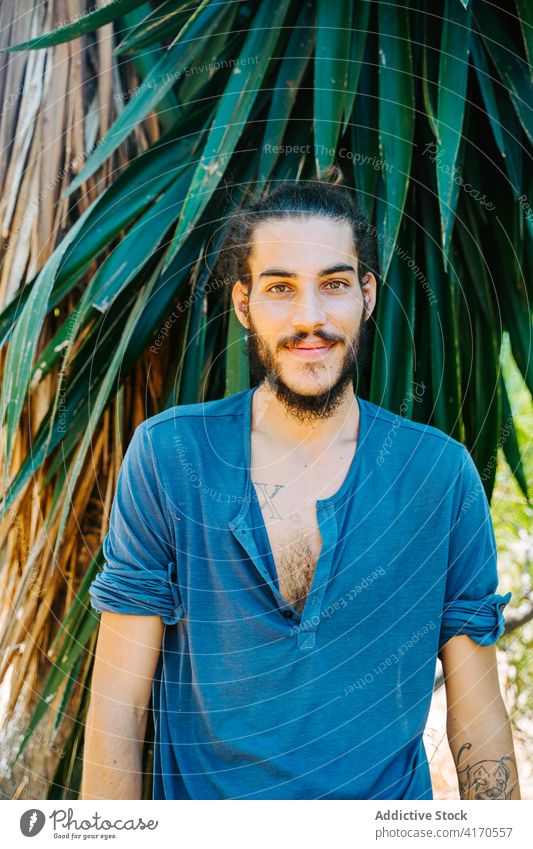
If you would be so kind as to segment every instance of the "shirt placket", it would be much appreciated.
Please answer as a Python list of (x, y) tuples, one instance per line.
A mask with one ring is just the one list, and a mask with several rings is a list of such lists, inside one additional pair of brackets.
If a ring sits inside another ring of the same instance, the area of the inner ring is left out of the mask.
[(227, 524), (248, 555), (277, 600), (280, 613), (287, 621), (287, 626), (291, 635), (296, 636), (297, 646), (299, 650), (309, 650), (315, 646), (317, 628), (320, 622), (323, 598), (329, 582), (337, 534), (337, 526), (333, 506), (323, 503), (317, 510), (317, 517), (322, 539), (322, 549), (316, 565), (313, 579), (300, 620), (295, 624), (289, 624), (291, 620), (299, 618), (297, 612), (283, 597), (276, 586), (265, 563), (259, 554), (256, 542), (245, 516), (241, 514)]
[(289, 613), (296, 615), (293, 607), (286, 602), (276, 586), (264, 561), (260, 556), (254, 536), (248, 523), (244, 517), (240, 518), (239, 517), (229, 522), (229, 526), (235, 536), (245, 550), (255, 566), (278, 600), (280, 610), (284, 616)]

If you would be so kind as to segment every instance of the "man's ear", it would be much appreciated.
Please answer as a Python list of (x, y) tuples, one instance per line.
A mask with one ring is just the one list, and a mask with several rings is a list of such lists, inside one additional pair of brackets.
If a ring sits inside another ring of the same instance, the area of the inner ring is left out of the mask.
[(377, 283), (375, 276), (372, 272), (367, 272), (367, 273), (362, 280), (361, 286), (364, 300), (364, 312), (365, 320), (368, 320), (374, 309), (376, 301)]
[(245, 329), (249, 329), (248, 308), (248, 294), (247, 289), (239, 279), (233, 286), (231, 295), (236, 315), (238, 319)]

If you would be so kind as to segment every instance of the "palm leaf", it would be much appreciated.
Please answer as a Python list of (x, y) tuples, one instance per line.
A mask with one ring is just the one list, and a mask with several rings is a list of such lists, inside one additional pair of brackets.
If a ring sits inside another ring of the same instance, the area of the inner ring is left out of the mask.
[(6, 484), (13, 453), (15, 435), (19, 425), (20, 417), (25, 400), (30, 378), (31, 368), (37, 345), (38, 335), (46, 310), (49, 296), (58, 268), (67, 249), (81, 230), (89, 215), (89, 208), (73, 226), (40, 272), (22, 310), (13, 332), (6, 360), (6, 364), (0, 399), (0, 424), (6, 422), (6, 453), (4, 479)]
[(203, 0), (184, 26), (172, 44), (153, 68), (90, 157), (85, 165), (70, 185), (68, 195), (72, 194), (85, 181), (94, 174), (132, 131), (136, 125), (151, 112), (174, 85), (182, 67), (193, 61), (202, 44), (202, 39), (210, 36), (218, 24), (227, 13), (226, 7)]
[[(189, 194), (184, 206), (165, 263), (170, 263), (198, 220), (223, 176), (230, 157), (234, 151), (257, 95), (259, 87), (268, 67), (269, 62), (253, 62), (244, 89), (238, 73), (231, 76), (214, 117), (212, 126), (201, 157), (192, 179)], [(260, 6), (242, 49), (238, 62), (248, 65), (248, 59), (257, 57), (262, 53), (271, 56), (279, 36), (279, 32), (290, 4), (290, 0), (281, 0), (273, 10), (264, 4)]]
[(437, 180), (441, 217), (443, 257), (446, 263), (450, 248), (455, 206), (457, 199), (457, 184), (455, 178), (464, 117), (469, 58), (470, 32), (470, 11), (460, 10), (456, 0), (446, 0), (440, 54), (437, 118), (438, 152)]
[(315, 157), (319, 174), (332, 163), (340, 133), (345, 106), (348, 83), (350, 44), (350, 29), (345, 25), (349, 19), (353, 0), (340, 0), (333, 4), (327, 0), (317, 0), (317, 17), (314, 92), (314, 123)]
[(113, 0), (113, 2), (104, 7), (95, 10), (51, 32), (21, 43), (1, 49), (7, 52), (15, 51), (40, 49), (67, 42), (82, 35), (92, 32), (96, 29), (116, 20), (129, 11), (145, 4), (145, 0)]
[(533, 79), (533, 7), (528, 0), (516, 0), (516, 6), (522, 32), (527, 55), (529, 63), (530, 75)]
[(165, 39), (174, 38), (182, 28), (191, 11), (191, 0), (167, 0), (154, 9), (142, 12), (143, 6), (135, 10), (135, 18), (125, 17), (128, 24), (128, 29), (115, 51), (116, 55), (138, 54), (154, 44), (158, 45)]
[(373, 356), (370, 397), (373, 402), (396, 411), (402, 410), (403, 415), (411, 417), (413, 406), (415, 297), (415, 280), (413, 272), (409, 267), (408, 261), (414, 254), (414, 235), (412, 229), (407, 235), (406, 245), (393, 254), (386, 286), (380, 293), (376, 321), (376, 340), (378, 340)]
[(421, 197), (421, 208), (425, 226), (423, 234), (426, 278), (430, 283), (430, 290), (435, 302), (428, 305), (433, 406), (433, 424), (460, 441), (464, 441), (464, 427), (461, 410), (462, 406), (460, 371), (460, 351), (457, 321), (457, 296), (455, 275), (444, 272), (440, 249), (440, 227), (435, 207), (431, 205), (428, 195), (424, 192)]
[[(117, 374), (121, 366), (122, 360), (126, 350), (130, 335), (134, 332), (138, 319), (145, 305), (149, 299), (158, 280), (163, 259), (161, 259), (158, 266), (147, 283), (143, 287), (128, 318), (114, 355), (109, 365), (108, 371), (103, 380), (92, 405), (87, 427), (80, 444), (74, 461), (66, 481), (66, 492), (72, 496), (76, 482), (80, 474), (85, 457), (95, 430), (103, 411), (108, 403), (110, 394)], [(61, 543), (70, 506), (69, 498), (65, 498), (59, 517), (59, 525), (55, 541), (54, 554), (57, 555)]]
[(344, 120), (340, 134), (342, 135), (351, 119), (357, 94), (359, 80), (363, 65), (363, 60), (367, 39), (367, 35), (370, 10), (370, 3), (366, 2), (361, 3), (357, 0), (353, 0), (351, 19), (353, 23), (348, 64), (348, 77), (347, 88), (344, 99)]
[(302, 6), (297, 20), (293, 28), (276, 80), (266, 123), (263, 141), (260, 151), (259, 172), (259, 182), (266, 182), (279, 156), (277, 150), (281, 145), (300, 86), (308, 66), (314, 43), (315, 33), (312, 23), (313, 9), (312, 3), (307, 0)]
[(511, 100), (524, 129), (528, 136), (530, 141), (533, 141), (533, 92), (529, 70), (525, 68), (524, 63), (519, 54), (505, 30), (505, 26), (488, 5), (484, 3), (474, 14), (474, 18), (485, 43), (488, 52), (497, 70), (502, 83), (509, 89)]
[(411, 48), (408, 12), (404, 9), (381, 3), (378, 10), (379, 24), (379, 139), (381, 159), (390, 167), (383, 171), (385, 184), (383, 223), (383, 239), (380, 243), (380, 263), (383, 276), (387, 275), (395, 245), (406, 199), (410, 173), (414, 124), (414, 98)]
[[(364, 213), (372, 220), (374, 211), (377, 184), (380, 172), (380, 156), (378, 130), (378, 101), (376, 80), (369, 62), (365, 61), (362, 68), (359, 83), (359, 95), (356, 100), (351, 129), (351, 142), (354, 182), (357, 193), (357, 201)], [(367, 60), (369, 56), (369, 51), (367, 51)], [(377, 162), (379, 167), (374, 167)]]

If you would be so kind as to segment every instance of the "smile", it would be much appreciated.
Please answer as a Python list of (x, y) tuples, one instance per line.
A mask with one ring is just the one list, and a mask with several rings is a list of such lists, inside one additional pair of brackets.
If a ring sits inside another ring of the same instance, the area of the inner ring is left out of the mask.
[(323, 358), (332, 349), (333, 349), (336, 343), (324, 343), (322, 344), (317, 344), (305, 346), (287, 346), (291, 354), (301, 360), (312, 361)]

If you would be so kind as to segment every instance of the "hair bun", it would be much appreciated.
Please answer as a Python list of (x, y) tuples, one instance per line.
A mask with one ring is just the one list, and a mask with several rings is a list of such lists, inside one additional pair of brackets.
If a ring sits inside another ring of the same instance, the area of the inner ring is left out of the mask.
[(343, 184), (344, 180), (344, 175), (339, 165), (335, 164), (332, 164), (323, 171), (321, 176), (324, 180), (333, 185), (339, 185)]

